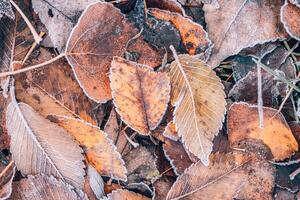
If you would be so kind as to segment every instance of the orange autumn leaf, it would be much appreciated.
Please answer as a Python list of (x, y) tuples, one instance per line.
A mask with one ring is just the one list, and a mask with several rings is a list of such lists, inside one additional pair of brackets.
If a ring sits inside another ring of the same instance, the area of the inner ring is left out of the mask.
[(97, 127), (80, 120), (73, 118), (61, 116), (51, 116), (50, 118), (66, 130), (72, 135), (73, 135), (83, 148), (88, 161), (101, 175), (106, 176), (110, 176), (113, 178), (126, 181), (127, 179), (126, 175), (127, 171), (124, 165), (124, 161), (122, 159), (120, 154), (116, 150), (116, 148), (108, 138), (106, 133), (102, 131)]
[(180, 33), (181, 37), (186, 49), (187, 49), (188, 53), (193, 55), (196, 54), (204, 53), (205, 60), (206, 59), (207, 59), (210, 53), (210, 51), (212, 44), (208, 37), (207, 33), (206, 32), (201, 25), (194, 22), (190, 19), (183, 16), (177, 13), (167, 11), (153, 8), (154, 9), (149, 9), (150, 14), (161, 20), (170, 21), (177, 28)]
[(119, 190), (115, 190), (110, 194), (108, 195), (108, 199), (111, 200), (150, 200), (150, 198), (149, 198), (137, 193), (122, 189), (117, 189)]
[(126, 60), (116, 56), (112, 61), (110, 74), (111, 88), (113, 92), (113, 98), (116, 109), (124, 122), (133, 129), (143, 135), (148, 135), (150, 131), (156, 128), (159, 124), (167, 108), (167, 105), (169, 101), (170, 83), (168, 75), (162, 72), (154, 72), (150, 67)]
[(262, 141), (271, 151), (275, 160), (283, 160), (290, 157), (294, 152), (298, 150), (298, 144), (293, 135), (286, 121), (281, 113), (272, 118), (277, 110), (270, 108), (264, 107), (264, 129), (259, 128), (259, 122), (258, 111), (257, 106), (240, 102), (242, 103), (235, 103), (230, 107), (227, 118), (228, 122), (228, 134), (230, 145), (233, 146), (246, 139), (253, 139)]

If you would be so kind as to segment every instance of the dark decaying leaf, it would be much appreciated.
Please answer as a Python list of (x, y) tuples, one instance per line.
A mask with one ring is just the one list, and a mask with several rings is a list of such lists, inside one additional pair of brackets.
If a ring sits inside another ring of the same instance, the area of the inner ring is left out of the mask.
[[(122, 56), (125, 52), (128, 41), (138, 34), (139, 31), (134, 28), (125, 18), (118, 9), (111, 4), (103, 2), (99, 2), (88, 6), (81, 16), (77, 24), (73, 30), (68, 41), (66, 51), (67, 58), (75, 73), (78, 80), (86, 95), (97, 102), (105, 102), (111, 99), (111, 91), (110, 91), (108, 74), (113, 56)], [(161, 61), (159, 54), (145, 42), (144, 42), (142, 37), (138, 37), (128, 45), (127, 54), (130, 53), (139, 63), (146, 64), (152, 67), (159, 66)]]
[(225, 0), (219, 0), (219, 7), (209, 4), (205, 4), (203, 8), (205, 13), (205, 17), (207, 25), (208, 34), (214, 45), (211, 56), (208, 62), (212, 67), (216, 67), (226, 58), (239, 52), (244, 48), (253, 46), (259, 43), (263, 43), (279, 39), (283, 39), (287, 36), (282, 25), (280, 23), (280, 9), (282, 5), (282, 0), (276, 0), (272, 1), (266, 0), (258, 1), (236, 0), (229, 1)]
[(181, 175), (184, 171), (186, 169), (193, 163), (189, 157), (183, 145), (179, 142), (168, 139), (166, 139), (164, 145), (163, 143), (163, 148), (165, 155), (168, 159), (176, 175)]
[(154, 191), (154, 195), (153, 200), (159, 200), (166, 199), (167, 195), (167, 194), (171, 188), (176, 179), (172, 177), (167, 176), (163, 176), (159, 178), (153, 183)]
[(206, 32), (201, 25), (194, 22), (190, 19), (182, 16), (180, 14), (167, 11), (158, 9), (149, 9), (149, 13), (157, 18), (161, 20), (169, 21), (177, 28), (180, 33), (182, 41), (188, 53), (192, 55), (198, 54), (202, 54), (204, 60), (207, 60), (210, 55), (211, 49), (212, 44)]
[(24, 175), (41, 174), (52, 175), (65, 181), (79, 189), (83, 188), (84, 174), (85, 176), (82, 150), (72, 136), (62, 128), (55, 124), (44, 118), (36, 112), (28, 105), (23, 103), (18, 104), (14, 99), (8, 106), (6, 116), (6, 121), (8, 132), (11, 138), (11, 145), (10, 150), (14, 161), (18, 170), (20, 170)]
[(207, 167), (200, 162), (194, 164), (189, 168), (180, 176), (178, 178), (167, 195), (167, 200), (176, 199), (209, 199), (213, 200), (228, 199), (258, 199), (271, 200), (272, 196), (274, 181), (274, 175), (275, 171), (271, 164), (263, 160), (260, 160), (252, 155), (236, 152), (232, 152), (227, 154), (212, 154), (210, 158), (210, 165)]
[(293, 193), (287, 190), (283, 190), (283, 189), (278, 188), (277, 187), (276, 192), (274, 196), (275, 197), (274, 200), (294, 200), (296, 199), (296, 195)]
[(60, 180), (55, 179), (54, 177), (50, 177), (43, 175), (38, 175), (36, 176), (30, 176), (27, 178), (13, 183), (13, 190), (14, 192), (12, 193), (11, 200), (75, 200), (86, 199), (84, 198), (79, 198), (76, 193), (71, 189), (73, 188)]
[(155, 129), (159, 124), (162, 119), (167, 107), (170, 97), (170, 81), (167, 73), (161, 72), (154, 72), (150, 67), (132, 62), (116, 56), (112, 61), (110, 73), (110, 85), (112, 90), (113, 100), (117, 111), (123, 121), (130, 127), (142, 135), (149, 135), (150, 131)]
[(287, 0), (286, 1), (284, 5), (281, 9), (281, 22), (283, 23), (286, 30), (289, 34), (292, 37), (298, 40), (300, 40), (300, 7), (297, 6), (291, 3)]

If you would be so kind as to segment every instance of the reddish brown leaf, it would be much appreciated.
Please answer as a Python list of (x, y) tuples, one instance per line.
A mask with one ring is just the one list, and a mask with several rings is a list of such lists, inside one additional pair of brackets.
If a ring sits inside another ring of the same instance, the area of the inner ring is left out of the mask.
[(121, 189), (119, 190), (115, 190), (110, 194), (108, 196), (109, 200), (150, 200), (150, 198), (148, 198), (137, 193), (126, 190)]
[[(84, 91), (89, 97), (97, 102), (105, 102), (111, 99), (111, 90), (110, 92), (108, 73), (113, 56), (121, 56), (125, 53), (127, 44), (129, 40), (138, 34), (138, 32), (125, 18), (118, 9), (111, 4), (103, 2), (99, 2), (89, 6), (83, 13), (76, 26), (73, 30), (67, 44), (67, 48), (66, 52), (67, 58), (73, 69), (80, 84)], [(138, 54), (138, 62), (154, 67), (159, 65), (161, 61), (159, 54), (151, 48), (148, 44), (144, 42), (142, 38), (138, 37), (137, 39), (132, 41), (129, 45), (128, 51), (134, 54)]]
[(283, 23), (286, 30), (289, 34), (289, 35), (298, 40), (300, 40), (300, 7), (297, 6), (291, 3), (287, 0), (286, 1), (284, 5), (281, 9), (281, 22)]

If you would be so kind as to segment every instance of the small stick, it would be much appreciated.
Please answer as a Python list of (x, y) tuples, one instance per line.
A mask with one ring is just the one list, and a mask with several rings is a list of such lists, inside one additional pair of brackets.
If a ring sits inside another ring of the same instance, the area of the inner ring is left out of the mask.
[(294, 179), (300, 172), (300, 168), (299, 168), (293, 172), (289, 175), (289, 177), (291, 180), (295, 180)]
[(13, 0), (9, 0), (11, 4), (12, 4), (22, 17), (26, 23), (30, 30), (33, 36), (36, 43), (39, 44), (42, 40), (42, 39), (38, 34), (34, 28), (33, 26), (25, 15), (15, 2)]
[(0, 178), (2, 178), (7, 171), (8, 171), (10, 167), (14, 165), (14, 161), (11, 161), (4, 169), (0, 174)]
[(259, 122), (259, 128), (263, 129), (264, 125), (263, 106), (262, 87), (262, 78), (261, 69), (261, 65), (257, 64), (257, 84), (258, 88), (257, 92), (258, 98), (257, 102), (258, 106)]
[[(22, 65), (24, 65), (27, 60), (35, 48), (38, 44), (37, 45), (36, 40), (32, 45), (30, 49), (26, 55), (22, 62)], [(42, 32), (38, 35), (41, 37), (43, 37), (45, 34), (45, 32)]]
[(13, 71), (8, 72), (0, 73), (0, 78), (3, 77), (14, 75), (22, 73), (36, 69), (40, 68), (41, 67), (45, 66), (52, 63), (53, 62), (60, 59), (61, 58), (65, 56), (65, 54), (61, 54), (45, 62), (35, 65), (25, 68), (19, 70)]
[(133, 141), (132, 140), (125, 132), (126, 131), (122, 131), (122, 132), (126, 138), (129, 143), (135, 148), (136, 148), (140, 145), (139, 144)]

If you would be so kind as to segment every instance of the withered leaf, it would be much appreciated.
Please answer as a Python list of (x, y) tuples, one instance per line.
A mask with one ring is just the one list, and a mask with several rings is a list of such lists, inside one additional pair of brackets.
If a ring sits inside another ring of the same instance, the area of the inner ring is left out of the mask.
[(80, 144), (83, 148), (86, 155), (88, 161), (100, 174), (104, 176), (108, 176), (120, 180), (127, 181), (126, 173), (127, 171), (124, 165), (124, 161), (122, 159), (120, 154), (116, 151), (116, 147), (112, 144), (111, 140), (107, 138), (107, 134), (99, 129), (99, 128), (81, 120), (73, 118), (62, 116), (52, 116), (51, 118), (59, 125), (69, 132)]
[(223, 121), (226, 108), (225, 94), (223, 90), (223, 86), (219, 78), (211, 68), (199, 59), (188, 55), (179, 55), (179, 61), (172, 61), (170, 74), (172, 90), (171, 95), (171, 101), (172, 105), (175, 105), (174, 117), (174, 121), (179, 135), (182, 139), (185, 146), (189, 151), (195, 155), (206, 165), (208, 165), (208, 157), (212, 150), (212, 140), (222, 126)]
[(159, 200), (166, 199), (167, 194), (171, 188), (176, 179), (167, 176), (163, 176), (159, 178), (153, 183), (154, 191), (154, 195), (152, 199), (155, 200)]
[(76, 193), (72, 190), (72, 187), (66, 184), (60, 180), (56, 180), (53, 176), (49, 177), (48, 177), (44, 175), (38, 175), (36, 176), (30, 176), (27, 178), (13, 183), (13, 191), (12, 195), (11, 200), (63, 200), (78, 200), (82, 199), (78, 197)]
[[(60, 115), (79, 118), (92, 124), (96, 125), (97, 121), (95, 108), (97, 105), (85, 95), (74, 77), (71, 67), (64, 58), (59, 60), (50, 64), (47, 67), (24, 73), (16, 76), (15, 84), (16, 90), (16, 98), (20, 101), (28, 104), (45, 117), (49, 115)], [(32, 65), (44, 62), (54, 57), (50, 52), (43, 48), (40, 48), (39, 56), (38, 59), (34, 59), (30, 60)]]
[(287, 0), (286, 1), (284, 5), (281, 9), (281, 22), (283, 23), (286, 30), (289, 34), (289, 35), (298, 40), (300, 40), (300, 7), (297, 6), (291, 3)]
[(4, 15), (12, 19), (14, 19), (15, 18), (14, 11), (13, 11), (10, 3), (9, 0), (1, 0), (0, 3), (0, 20), (2, 19), (3, 15)]
[(211, 50), (212, 43), (211, 42), (206, 32), (201, 25), (194, 22), (190, 19), (182, 16), (182, 15), (164, 10), (157, 9), (153, 8), (154, 9), (149, 9), (149, 13), (159, 19), (169, 21), (177, 28), (180, 33), (183, 42), (188, 53), (193, 55), (196, 54), (203, 54), (205, 60), (209, 57)]
[(290, 157), (294, 152), (298, 150), (298, 144), (293, 135), (289, 127), (282, 114), (280, 113), (273, 118), (277, 110), (270, 108), (264, 107), (264, 128), (259, 128), (259, 123), (258, 110), (256, 105), (250, 105), (246, 103), (241, 102), (239, 103), (235, 103), (231, 106), (229, 110), (227, 119), (228, 127), (228, 134), (230, 145), (233, 146), (238, 145), (238, 143), (246, 139), (253, 139), (261, 141), (268, 147), (269, 147), (275, 160), (283, 160)]
[[(111, 4), (103, 2), (98, 2), (86, 8), (72, 32), (67, 44), (66, 54), (67, 58), (73, 69), (80, 84), (84, 91), (89, 97), (97, 102), (103, 103), (111, 99), (111, 91), (109, 85), (109, 79), (107, 75), (109, 71), (111, 62), (113, 56), (122, 56), (125, 52), (128, 41), (138, 34), (139, 31), (134, 28), (125, 18), (118, 9)], [(161, 61), (159, 54), (145, 42), (144, 42), (142, 37), (139, 37), (130, 43), (127, 51), (138, 55), (136, 60), (141, 63), (154, 67), (158, 66)]]
[(168, 159), (176, 175), (179, 175), (183, 173), (185, 169), (186, 169), (192, 165), (193, 163), (190, 158), (182, 144), (178, 141), (173, 141), (169, 139), (166, 139), (165, 143), (163, 144), (163, 148), (165, 155)]
[(117, 115), (115, 110), (113, 109), (110, 114), (109, 118), (104, 128), (104, 132), (106, 132), (109, 139), (112, 140), (112, 141), (117, 148), (117, 150), (121, 155), (125, 155), (130, 151), (131, 147), (132, 146), (128, 144), (128, 141), (124, 133), (124, 130), (121, 130), (120, 124), (118, 123), (117, 119)]
[(8, 132), (11, 137), (11, 145), (10, 150), (17, 169), (21, 171), (25, 175), (30, 175), (41, 174), (52, 175), (65, 181), (79, 189), (83, 187), (85, 173), (83, 159), (82, 150), (72, 136), (65, 131), (64, 129), (44, 118), (36, 112), (29, 106), (23, 103), (17, 103), (14, 99), (8, 106), (6, 116), (6, 121)]
[(161, 72), (154, 72), (150, 67), (126, 60), (116, 56), (112, 61), (110, 74), (111, 88), (113, 92), (113, 99), (117, 111), (125, 123), (140, 134), (147, 135), (158, 126), (167, 108), (167, 105), (169, 101), (170, 85), (170, 81), (167, 73)]
[(184, 16), (185, 16), (185, 12), (181, 4), (175, 0), (146, 0), (147, 6), (147, 7), (152, 8), (157, 8), (165, 10), (170, 10), (168, 11), (176, 12)]
[(210, 164), (207, 168), (200, 162), (194, 164), (189, 168), (180, 176), (178, 178), (167, 195), (167, 200), (184, 199), (188, 199), (192, 200), (201, 199), (219, 200), (222, 199), (226, 200), (235, 199), (254, 199), (261, 200), (272, 199), (272, 196), (274, 181), (275, 170), (269, 162), (258, 159), (251, 155), (236, 152), (232, 152), (227, 154), (212, 154), (210, 158)]
[(230, 1), (224, 0), (219, 0), (219, 7), (209, 4), (205, 4), (203, 8), (207, 25), (209, 38), (211, 39), (214, 44), (211, 56), (208, 62), (212, 67), (217, 67), (223, 60), (232, 55), (236, 54), (244, 48), (253, 46), (259, 43), (264, 43), (269, 41), (273, 41), (277, 39), (284, 39), (286, 36), (284, 29), (280, 24), (280, 9), (282, 4), (282, 0), (276, 0), (272, 1), (266, 0), (259, 1), (237, 0)]
[(150, 200), (150, 198), (149, 198), (137, 193), (122, 189), (117, 189), (119, 190), (115, 190), (110, 194), (108, 195), (108, 199), (111, 200)]

